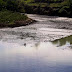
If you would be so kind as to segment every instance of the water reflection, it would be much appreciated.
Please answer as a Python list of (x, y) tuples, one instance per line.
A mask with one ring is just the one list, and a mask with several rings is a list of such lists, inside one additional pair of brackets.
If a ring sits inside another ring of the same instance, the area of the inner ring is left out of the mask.
[(71, 47), (72, 43), (72, 36), (68, 36), (68, 37), (63, 38), (53, 41), (52, 43), (58, 46), (70, 45)]
[[(0, 72), (49, 72), (47, 71), (52, 72), (57, 72), (55, 71), (60, 72), (65, 72), (67, 71), (72, 72), (72, 67), (71, 69), (72, 65), (72, 57), (71, 59), (72, 55), (72, 51), (67, 49), (65, 50), (60, 49), (58, 48), (50, 42), (42, 42), (30, 43), (32, 44), (28, 43), (25, 47), (24, 45), (20, 45), (15, 43), (12, 43), (0, 42)], [(66, 68), (67, 70), (64, 69)]]

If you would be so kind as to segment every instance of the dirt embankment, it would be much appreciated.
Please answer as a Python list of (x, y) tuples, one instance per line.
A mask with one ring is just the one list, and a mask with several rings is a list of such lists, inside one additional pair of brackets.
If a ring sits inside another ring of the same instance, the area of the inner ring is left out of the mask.
[(30, 18), (26, 19), (28, 20), (22, 21), (15, 21), (15, 23), (14, 24), (10, 24), (0, 23), (0, 28), (4, 28), (9, 27), (13, 28), (14, 27), (25, 26), (33, 23), (36, 22), (36, 21)]

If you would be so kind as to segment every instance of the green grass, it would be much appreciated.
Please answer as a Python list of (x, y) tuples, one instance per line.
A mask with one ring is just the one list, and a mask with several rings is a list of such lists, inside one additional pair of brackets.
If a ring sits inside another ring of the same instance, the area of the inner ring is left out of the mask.
[(24, 2), (25, 4), (34, 2), (34, 0), (24, 0)]
[(14, 24), (15, 20), (16, 21), (26, 20), (27, 18), (27, 16), (25, 15), (23, 15), (17, 12), (7, 11), (9, 10), (2, 10), (4, 11), (0, 11), (0, 23), (3, 24), (3, 23), (6, 24)]
[(45, 7), (49, 4), (45, 3), (29, 3), (26, 5), (33, 6), (39, 6), (40, 4), (41, 7)]
[(61, 3), (52, 3), (48, 6), (51, 7), (61, 7), (62, 6)]

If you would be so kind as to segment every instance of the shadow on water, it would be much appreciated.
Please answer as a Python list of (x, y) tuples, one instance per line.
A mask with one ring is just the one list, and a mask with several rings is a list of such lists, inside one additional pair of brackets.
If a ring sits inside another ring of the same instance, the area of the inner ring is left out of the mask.
[(71, 44), (72, 46), (72, 35), (67, 37), (59, 39), (58, 39), (52, 42), (52, 44), (59, 46), (58, 47), (66, 45), (68, 46), (69, 45), (72, 49)]

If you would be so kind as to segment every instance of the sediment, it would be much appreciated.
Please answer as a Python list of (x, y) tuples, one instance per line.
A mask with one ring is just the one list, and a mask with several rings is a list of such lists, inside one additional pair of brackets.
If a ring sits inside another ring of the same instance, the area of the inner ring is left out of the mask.
[(15, 21), (14, 24), (10, 24), (0, 23), (0, 28), (4, 28), (9, 27), (13, 28), (14, 27), (24, 26), (29, 25), (35, 22), (36, 22), (36, 21), (30, 18), (28, 18), (28, 19), (24, 21), (23, 20), (19, 21), (21, 20), (17, 21)]

